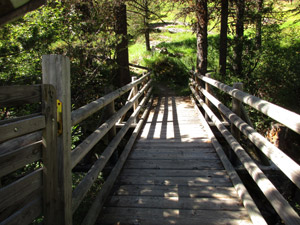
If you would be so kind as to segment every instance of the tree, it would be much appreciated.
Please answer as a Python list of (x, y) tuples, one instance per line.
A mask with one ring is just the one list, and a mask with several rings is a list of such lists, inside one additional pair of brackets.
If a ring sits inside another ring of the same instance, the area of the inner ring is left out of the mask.
[(119, 3), (115, 8), (115, 14), (116, 20), (115, 29), (116, 33), (120, 38), (121, 39), (117, 45), (116, 48), (116, 59), (118, 66), (118, 76), (116, 80), (117, 82), (116, 81), (117, 86), (121, 87), (131, 82), (129, 67), (128, 43), (127, 26), (127, 20), (126, 5), (123, 3)]
[(208, 48), (207, 33), (208, 17), (207, 0), (196, 0), (196, 5), (195, 5), (197, 21), (197, 68), (199, 73), (200, 71), (200, 74), (205, 75), (207, 71), (207, 58)]
[(227, 39), (228, 21), (228, 0), (221, 0), (221, 23), (220, 38), (219, 57), (219, 61), (220, 73), (223, 78), (225, 78), (226, 74), (226, 67), (227, 49)]
[(235, 75), (238, 77), (242, 77), (243, 75), (242, 59), (243, 53), (244, 25), (244, 20), (245, 4), (245, 0), (236, 0), (236, 33), (235, 38), (234, 57), (234, 63), (233, 67)]
[(262, 31), (262, 18), (263, 4), (263, 0), (257, 0), (257, 10), (258, 10), (256, 18), (256, 48), (259, 49), (261, 48), (261, 42), (262, 42), (261, 38), (262, 34), (261, 35)]
[(139, 34), (142, 33), (145, 37), (146, 50), (149, 51), (151, 50), (150, 41), (151, 22), (158, 19), (163, 20), (161, 19), (165, 16), (161, 14), (161, 10), (162, 8), (166, 3), (165, 1), (161, 1), (157, 2), (158, 1), (144, 0), (128, 0), (127, 5), (128, 3), (128, 12), (130, 17), (131, 27), (135, 34)]

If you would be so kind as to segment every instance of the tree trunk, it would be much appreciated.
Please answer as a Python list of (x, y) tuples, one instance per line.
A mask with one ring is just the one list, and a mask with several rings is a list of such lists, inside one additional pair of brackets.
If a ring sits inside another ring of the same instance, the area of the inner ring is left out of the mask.
[(256, 21), (256, 45), (257, 49), (260, 49), (261, 48), (261, 44), (262, 40), (261, 41), (262, 25), (262, 16), (263, 4), (263, 0), (259, 0), (257, 1), (257, 5), (258, 11)]
[(149, 14), (148, 1), (146, 0), (145, 5), (145, 16), (144, 21), (145, 33), (145, 37), (146, 49), (147, 51), (151, 51), (150, 40), (150, 32), (149, 21), (148, 23), (149, 19)]
[(128, 45), (127, 32), (127, 21), (126, 6), (125, 4), (121, 4), (117, 6), (115, 11), (117, 20), (116, 22), (116, 26), (115, 30), (117, 35), (122, 37), (122, 38), (121, 42), (117, 45), (116, 50), (116, 59), (118, 66), (118, 76), (115, 82), (115, 84), (119, 87), (123, 86), (131, 82), (129, 67)]
[(207, 54), (208, 50), (207, 33), (208, 17), (207, 4), (207, 0), (196, 0), (196, 6), (197, 26), (197, 69), (200, 74), (205, 75), (207, 71)]
[(227, 77), (226, 76), (226, 67), (227, 49), (227, 39), (228, 21), (228, 0), (222, 0), (221, 3), (221, 23), (220, 40), (219, 57), (219, 61), (220, 73), (223, 78)]
[(236, 76), (242, 78), (243, 76), (242, 60), (243, 48), (243, 44), (244, 24), (244, 16), (245, 4), (244, 0), (236, 0), (236, 26), (235, 46), (234, 49), (234, 63), (233, 68)]

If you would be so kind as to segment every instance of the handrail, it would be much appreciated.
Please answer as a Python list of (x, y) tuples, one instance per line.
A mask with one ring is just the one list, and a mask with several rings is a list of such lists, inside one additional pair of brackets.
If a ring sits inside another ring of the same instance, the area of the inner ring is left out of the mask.
[[(261, 135), (234, 113), (230, 110), (205, 89), (199, 86), (192, 78), (190, 88), (190, 89), (206, 113), (216, 126), (238, 157), (250, 175), (259, 187), (276, 211), (286, 224), (300, 224), (300, 219), (298, 215), (276, 188), (268, 179), (243, 148), (233, 136), (225, 127), (214, 114), (206, 103), (201, 98), (197, 91), (200, 91), (206, 99), (210, 102), (224, 115), (260, 149), (267, 156), (282, 170), (287, 177), (299, 187), (300, 187), (300, 166), (284, 153), (269, 142)], [(271, 110), (276, 110), (284, 114), (289, 115), (293, 119), (300, 117), (299, 115), (268, 102), (233, 88), (220, 82), (204, 76), (196, 74), (196, 77), (213, 86), (229, 94), (233, 97), (245, 103), (275, 119), (282, 122), (288, 120), (279, 118), (277, 114), (270, 111)], [(288, 122), (289, 127), (298, 128), (298, 123), (295, 124)], [(193, 85), (197, 86), (194, 89)]]
[(98, 175), (102, 170), (108, 161), (118, 145), (122, 139), (129, 129), (131, 124), (132, 124), (140, 112), (142, 108), (147, 102), (149, 100), (152, 89), (152, 86), (148, 91), (146, 95), (140, 103), (138, 107), (127, 121), (126, 123), (113, 139), (110, 143), (105, 149), (97, 161), (95, 162), (93, 167), (89, 170), (87, 174), (74, 190), (72, 196), (72, 208), (73, 212), (76, 210), (86, 194), (94, 182)]
[(140, 78), (139, 79), (124, 86), (100, 98), (92, 102), (73, 111), (72, 112), (71, 118), (72, 122), (72, 126), (73, 126), (79, 123), (93, 114), (101, 109), (112, 101), (119, 97), (131, 89), (135, 86), (143, 82), (146, 78), (150, 76), (150, 72), (147, 73)]
[(300, 188), (300, 166), (278, 148), (271, 143), (265, 138), (250, 126), (234, 113), (230, 110), (223, 104), (205, 90), (202, 88), (198, 88), (205, 96), (207, 98), (241, 131), (245, 135), (268, 157), (275, 163), (277, 167), (281, 169), (284, 174), (295, 184)]
[[(132, 107), (134, 103), (138, 98), (142, 96), (143, 92), (149, 88), (151, 84), (152, 81), (150, 80), (131, 100), (116, 113), (108, 120), (104, 123), (89, 136), (71, 152), (71, 168), (74, 168), (75, 166), (98, 142), (112, 127), (119, 119), (122, 115), (123, 115)], [(137, 84), (138, 83), (134, 82), (130, 84), (136, 83), (135, 84), (136, 86)], [(140, 82), (144, 80), (139, 79)], [(88, 111), (87, 114), (89, 114)]]
[(239, 90), (222, 83), (211, 78), (206, 77), (202, 75), (196, 74), (197, 77), (207, 83), (225, 92), (235, 98), (256, 109), (264, 114), (281, 123), (299, 134), (300, 134), (300, 115), (269, 102)]

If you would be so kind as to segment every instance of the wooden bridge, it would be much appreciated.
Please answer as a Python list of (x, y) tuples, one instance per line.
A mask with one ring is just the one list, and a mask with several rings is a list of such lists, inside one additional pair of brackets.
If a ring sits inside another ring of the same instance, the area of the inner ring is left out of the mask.
[[(238, 159), (270, 203), (277, 214), (285, 224), (300, 224), (300, 219), (297, 212), (276, 188), (239, 142), (242, 132), (270, 161), (271, 167), (281, 171), (298, 190), (300, 186), (300, 169), (298, 164), (254, 130), (244, 108), (243, 103), (252, 107), (300, 134), (300, 116), (292, 112), (243, 92), (238, 84), (233, 87), (194, 72), (190, 78), (191, 97), (182, 97), (166, 96), (156, 98), (152, 97), (152, 82), (150, 78), (150, 72), (142, 75), (129, 84), (106, 95), (78, 109), (71, 111), (70, 92), (70, 65), (67, 57), (55, 55), (43, 56), (43, 84), (34, 86), (0, 87), (0, 106), (7, 107), (37, 103), (41, 103), (41, 112), (32, 115), (6, 120), (0, 122), (0, 175), (1, 180), (0, 197), (0, 225), (15, 224), (43, 224), (47, 225), (100, 224), (263, 224), (267, 223), (237, 173), (229, 158), (234, 153)], [(106, 108), (107, 120), (103, 123), (81, 143), (71, 150), (71, 127), (79, 124), (93, 114)], [(78, 184), (72, 183), (72, 171), (106, 134), (110, 141)], [(73, 217), (81, 208), (82, 203), (95, 182), (105, 169), (111, 158), (115, 162), (101, 184), (100, 190), (93, 194), (93, 199), (84, 215), (80, 215), (81, 221), (73, 221)], [(232, 96), (232, 111), (213, 96), (212, 88), (216, 88)], [(218, 130), (231, 148), (232, 152), (225, 152), (212, 131), (212, 127)], [(128, 99), (119, 110), (115, 113), (114, 100), (129, 92)], [(116, 149), (126, 134), (130, 136), (125, 147), (120, 151)], [(35, 165), (32, 170), (24, 169), (31, 164)]]

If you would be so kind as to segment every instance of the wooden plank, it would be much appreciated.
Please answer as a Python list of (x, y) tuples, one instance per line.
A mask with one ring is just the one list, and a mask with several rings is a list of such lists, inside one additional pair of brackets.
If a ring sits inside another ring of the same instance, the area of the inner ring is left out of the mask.
[(127, 121), (125, 125), (117, 134), (110, 143), (105, 149), (99, 158), (94, 164), (87, 174), (78, 185), (73, 192), (72, 197), (72, 209), (74, 213), (76, 209), (77, 209), (86, 194), (98, 176), (100, 172), (105, 166), (122, 139), (125, 135), (129, 129), (131, 124), (133, 123), (139, 114), (142, 108), (149, 99), (152, 89), (153, 88), (150, 88), (147, 94), (140, 103), (136, 110), (134, 112)]
[(0, 121), (0, 126), (3, 125), (10, 123), (12, 123), (23, 120), (32, 118), (38, 116), (43, 115), (40, 113), (36, 113), (28, 115), (27, 115), (14, 118), (6, 119)]
[(220, 162), (215, 162), (215, 160), (127, 160), (126, 164), (125, 164), (124, 168), (137, 169), (192, 169), (190, 170), (199, 169), (223, 169), (223, 167)]
[(42, 140), (42, 131), (39, 131), (29, 134), (13, 139), (12, 139), (1, 144), (0, 145), (0, 156), (9, 152), (13, 151), (17, 149), (25, 146), (36, 142)]
[(20, 210), (16, 212), (12, 215), (0, 223), (0, 225), (16, 225), (20, 224), (25, 225), (29, 224), (37, 217), (42, 213), (42, 202), (41, 198), (36, 198), (31, 201)]
[(151, 169), (123, 169), (122, 174), (122, 175), (127, 176), (135, 176), (156, 177), (187, 177), (185, 176), (192, 177), (217, 177), (221, 178), (228, 177), (228, 176), (225, 170), (214, 170), (210, 169), (204, 170), (169, 170), (163, 169), (165, 170)]
[(231, 199), (202, 198), (197, 198), (175, 197), (164, 197), (142, 196), (112, 196), (108, 202), (106, 206), (113, 207), (128, 207), (143, 208), (166, 209), (188, 209), (201, 210), (199, 209), (208, 210), (244, 210), (239, 200)]
[(151, 84), (152, 80), (150, 80), (131, 100), (116, 113), (108, 120), (99, 127), (71, 152), (71, 166), (73, 169), (83, 157), (98, 143), (101, 139), (117, 122), (133, 105), (136, 100), (140, 98), (143, 94), (143, 92), (149, 88)]
[(118, 196), (147, 196), (168, 197), (172, 197), (203, 198), (201, 197), (210, 198), (221, 198), (219, 199), (228, 198), (237, 198), (235, 189), (232, 187), (227, 187), (205, 186), (200, 187), (202, 188), (197, 187), (181, 186), (177, 185), (173, 186), (151, 185), (118, 185), (114, 188), (113, 195)]
[(99, 214), (104, 204), (104, 203), (108, 196), (112, 188), (114, 183), (119, 175), (130, 152), (134, 143), (140, 132), (148, 115), (150, 108), (152, 104), (152, 98), (150, 102), (150, 103), (144, 112), (141, 118), (132, 134), (121, 155), (117, 163), (111, 172), (105, 183), (103, 185), (101, 190), (97, 195), (90, 209), (84, 219), (82, 223), (82, 225), (93, 225), (96, 221)]
[(43, 131), (43, 164), (44, 168), (43, 185), (43, 206), (44, 224), (56, 224), (57, 220), (55, 216), (57, 212), (55, 210), (59, 209), (60, 199), (58, 181), (58, 168), (57, 163), (58, 159), (57, 142), (58, 125), (57, 120), (57, 108), (56, 106), (57, 102), (56, 89), (51, 85), (44, 84), (42, 87), (42, 94), (43, 98), (42, 107), (42, 111), (45, 116), (46, 123), (46, 127)]
[(76, 125), (77, 124), (87, 118), (93, 114), (98, 111), (106, 105), (110, 103), (112, 101), (121, 96), (125, 93), (127, 92), (135, 86), (143, 82), (146, 78), (150, 76), (150, 73), (147, 73), (136, 81), (126, 85), (96, 100), (72, 112), (72, 126)]
[(202, 224), (222, 224), (226, 225), (231, 224), (251, 224), (248, 218), (246, 213), (244, 211), (212, 210), (197, 210), (169, 209), (127, 208), (108, 207), (104, 209), (102, 216), (98, 220), (100, 224), (118, 224), (119, 221), (121, 225), (122, 224), (155, 224), (153, 225), (162, 224), (183, 224), (181, 225), (193, 224), (197, 225)]
[(119, 178), (118, 182), (123, 185), (137, 184), (144, 185), (155, 185), (172, 186), (176, 185), (193, 187), (195, 186), (199, 187), (206, 186), (216, 186), (231, 187), (232, 185), (229, 179), (230, 178), (223, 177), (225, 178), (216, 177), (218, 178), (212, 177), (190, 177), (189, 178), (188, 173), (186, 177), (149, 177), (139, 176), (141, 177), (133, 176), (126, 176), (122, 174)]
[(207, 83), (208, 83), (225, 92), (235, 98), (245, 103), (275, 120), (285, 125), (299, 134), (300, 134), (300, 115), (290, 111), (271, 103), (264, 100), (262, 100), (254, 96), (249, 94), (233, 88), (227, 85), (213, 79), (198, 75), (198, 77)]
[(1, 198), (0, 207), (0, 211), (4, 210), (6, 208), (11, 206), (23, 199), (31, 193), (38, 189), (42, 187), (42, 175), (43, 173), (42, 169), (39, 169), (20, 179), (15, 182), (0, 189), (0, 200)]
[(43, 129), (45, 126), (45, 117), (43, 116), (35, 116), (35, 117), (28, 119), (23, 120), (2, 125), (0, 127), (0, 131), (1, 135), (0, 138), (0, 142), (23, 135), (39, 130)]
[[(260, 212), (252, 198), (244, 185), (241, 180), (234, 168), (230, 162), (221, 146), (215, 137), (210, 127), (192, 98), (192, 100), (195, 104), (195, 108), (197, 111), (200, 119), (209, 136), (211, 137), (212, 143), (224, 166), (235, 188), (237, 193), (248, 213), (254, 225), (255, 224), (259, 224), (263, 225), (267, 223), (265, 220), (262, 216)], [(196, 96), (198, 100), (200, 100), (200, 96)]]
[[(216, 124), (216, 126), (222, 134), (228, 143), (241, 161), (243, 165), (247, 170), (249, 174), (259, 187), (276, 211), (286, 224), (300, 224), (300, 218), (293, 208), (289, 204), (276, 188), (269, 180), (266, 176), (246, 152), (242, 147), (234, 138), (226, 128), (207, 106), (199, 97), (197, 99), (201, 105), (207, 113), (212, 121)], [(195, 95), (195, 91), (191, 88), (192, 91)]]
[(143, 140), (140, 139), (135, 145), (135, 149), (150, 149), (148, 150), (157, 149), (175, 149), (173, 150), (180, 149), (186, 149), (188, 148), (199, 149), (199, 151), (201, 151), (200, 148), (210, 148), (213, 146), (212, 145), (210, 141), (196, 142), (172, 142), (172, 140), (167, 140), (169, 141), (163, 140), (159, 140), (149, 141), (145, 139)]
[(187, 153), (184, 150), (174, 151), (171, 153), (164, 152), (154, 153), (152, 151), (138, 150), (140, 151), (135, 151), (130, 155), (129, 159), (140, 159), (138, 160), (144, 159), (142, 160), (151, 159), (201, 159), (207, 159), (214, 160), (212, 159), (218, 160), (218, 157), (216, 153), (205, 153), (198, 151), (197, 153), (196, 151)]
[(145, 147), (142, 148), (142, 147), (135, 148), (133, 154), (137, 153), (138, 154), (180, 154), (184, 155), (182, 154), (211, 154), (215, 153), (215, 149), (211, 148), (189, 147), (183, 148), (185, 147), (180, 147), (176, 148), (176, 146), (163, 147), (155, 148), (151, 148), (151, 145), (148, 149), (145, 144)]
[(50, 218), (57, 221), (53, 224), (72, 224), (72, 179), (70, 155), (71, 155), (71, 99), (70, 76), (70, 62), (68, 57), (60, 55), (44, 55), (42, 58), (42, 70), (43, 84), (52, 84), (56, 90), (57, 99), (61, 102), (62, 106), (61, 118), (62, 128), (62, 133), (57, 138), (57, 155), (56, 164), (58, 173), (57, 190), (59, 202), (58, 202), (55, 215)]
[(36, 161), (42, 158), (42, 142), (40, 141), (35, 143), (34, 143), (16, 150), (5, 154), (0, 156), (0, 177), (1, 177), (10, 173), (28, 164)]
[(1, 107), (18, 106), (24, 105), (25, 104), (36, 103), (41, 102), (41, 85), (23, 85), (21, 86), (1, 86), (0, 89), (0, 103)]

